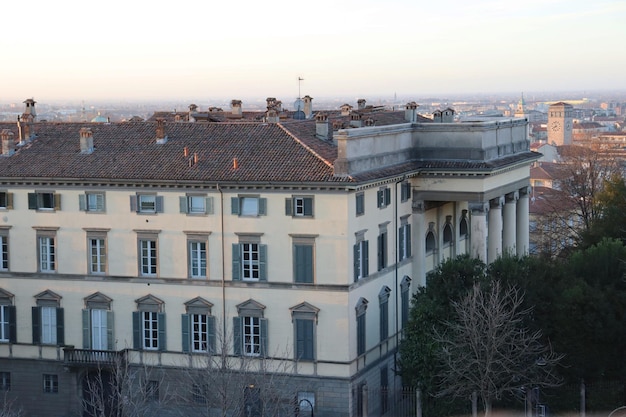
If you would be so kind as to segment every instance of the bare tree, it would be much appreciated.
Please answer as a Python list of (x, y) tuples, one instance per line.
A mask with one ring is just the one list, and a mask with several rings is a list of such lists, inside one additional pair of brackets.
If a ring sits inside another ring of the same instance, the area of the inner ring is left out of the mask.
[(462, 301), (453, 303), (457, 320), (445, 322), (445, 330), (441, 332), (436, 331), (436, 339), (441, 347), (438, 356), (442, 364), (439, 396), (452, 395), (456, 397), (467, 398), (474, 394), (482, 400), (485, 416), (490, 416), (493, 401), (507, 394), (518, 396), (530, 387), (554, 387), (560, 385), (561, 380), (553, 371), (563, 356), (554, 353), (549, 346), (542, 343), (541, 331), (531, 331), (523, 325), (530, 311), (522, 307), (523, 297), (515, 287), (503, 289), (496, 280), (489, 289), (483, 290), (478, 284)]
[(9, 394), (9, 391), (5, 391), (4, 395), (0, 401), (2, 401), (0, 405), (0, 417), (19, 417), (23, 416), (23, 412), (21, 407), (16, 406), (16, 398), (12, 398)]

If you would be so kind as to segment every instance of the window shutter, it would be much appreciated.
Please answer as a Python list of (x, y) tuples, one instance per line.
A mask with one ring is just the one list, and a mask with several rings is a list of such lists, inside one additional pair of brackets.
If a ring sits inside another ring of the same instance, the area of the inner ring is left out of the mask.
[(190, 314), (182, 314), (181, 317), (182, 342), (182, 351), (186, 353), (190, 352)]
[(391, 204), (391, 189), (389, 188), (385, 188), (384, 191), (384, 205), (387, 206)]
[(265, 198), (259, 198), (258, 205), (259, 203), (258, 210), (258, 214), (261, 215), (266, 215), (267, 213), (267, 199)]
[(35, 210), (38, 209), (38, 200), (37, 193), (28, 193), (28, 208), (31, 209)]
[(267, 245), (263, 244), (259, 244), (259, 280), (262, 281), (267, 281)]
[(380, 190), (378, 191), (377, 192), (377, 207), (380, 208), (382, 207), (384, 202), (384, 197), (383, 192), (384, 191)]
[(405, 228), (406, 230), (406, 256), (409, 257), (411, 256), (411, 237), (412, 239), (411, 230), (411, 225), (409, 224), (407, 224)]
[(232, 280), (237, 281), (241, 280), (241, 244), (232, 244)]
[(360, 194), (356, 195), (356, 214), (359, 215), (363, 214), (364, 212), (364, 196), (363, 194)]
[(113, 311), (107, 311), (106, 315), (107, 319), (107, 346), (108, 350), (115, 350), (115, 343), (113, 330), (114, 328), (114, 315)]
[(205, 203), (206, 210), (206, 214), (214, 214), (214, 208), (213, 201), (213, 197), (207, 197)]
[(215, 321), (216, 321), (214, 316), (208, 316), (207, 319), (208, 344), (209, 352), (211, 353), (215, 353), (216, 351), (216, 346)]
[(362, 276), (366, 278), (369, 274), (369, 248), (368, 241), (363, 241), (363, 255), (362, 253), (363, 261), (363, 271)]
[(188, 213), (188, 200), (186, 196), (180, 196), (179, 199), (179, 207), (180, 213)]
[(165, 317), (166, 319), (165, 313), (157, 313), (158, 338), (158, 351), (166, 351), (166, 322)]
[(83, 349), (90, 349), (91, 345), (90, 318), (90, 309), (82, 309), (82, 322), (83, 336), (82, 334), (83, 342)]
[(140, 198), (136, 195), (131, 195), (130, 198), (130, 210), (133, 212), (138, 212), (138, 198)]
[(313, 198), (304, 198), (304, 215), (307, 216), (313, 216)]
[(233, 317), (233, 350), (234, 354), (240, 356), (242, 352), (242, 322), (241, 317)]
[(377, 252), (378, 270), (380, 270), (384, 268), (384, 234), (380, 234), (377, 238)]
[(313, 247), (310, 245), (294, 245), (294, 262), (295, 282), (306, 283), (313, 283)]
[(133, 348), (136, 350), (143, 350), (142, 334), (141, 311), (136, 311), (132, 313), (133, 317), (132, 316), (133, 322)]
[(297, 359), (304, 360), (313, 360), (314, 358), (313, 326), (314, 320), (296, 319), (296, 323), (297, 345), (296, 349), (297, 353)]
[(87, 209), (87, 196), (84, 194), (82, 194), (78, 196), (79, 198), (79, 210), (82, 211), (86, 211)]
[(40, 327), (41, 319), (41, 307), (32, 307), (32, 344), (39, 344), (41, 339), (41, 331)]
[(53, 195), (54, 201), (54, 209), (57, 210), (61, 210), (61, 194), (55, 194)]
[(239, 215), (240, 213), (240, 202), (238, 197), (232, 197), (231, 200), (231, 214), (235, 215)]
[(404, 236), (405, 230), (404, 226), (403, 226), (398, 229), (398, 251), (399, 253), (398, 260), (402, 261), (405, 257), (405, 253), (404, 246), (405, 248), (404, 239), (405, 241)]
[(57, 345), (62, 346), (65, 344), (64, 341), (64, 309), (62, 308), (56, 308), (56, 317), (57, 323), (56, 321), (57, 339)]
[(285, 215), (289, 216), (293, 216), (293, 199), (291, 198), (286, 198), (285, 201)]
[(155, 211), (158, 213), (163, 213), (164, 208), (163, 197), (164, 196), (156, 196), (155, 199)]
[(359, 243), (358, 243), (353, 246), (353, 274), (354, 282), (357, 282), (359, 277), (360, 262), (359, 251)]
[(7, 191), (6, 196), (6, 208), (9, 209), (13, 209), (13, 193), (8, 193)]
[(261, 353), (260, 351), (261, 356), (265, 356), (264, 357), (268, 355), (268, 319), (264, 318), (260, 318), (259, 320), (260, 324), (260, 347)]
[(9, 333), (9, 342), (12, 343), (17, 343), (17, 337), (16, 314), (16, 307), (14, 306), (8, 306), (7, 313), (8, 311)]
[(296, 359), (304, 359), (305, 344), (304, 329), (304, 324), (305, 320), (297, 319), (295, 320), (296, 326)]

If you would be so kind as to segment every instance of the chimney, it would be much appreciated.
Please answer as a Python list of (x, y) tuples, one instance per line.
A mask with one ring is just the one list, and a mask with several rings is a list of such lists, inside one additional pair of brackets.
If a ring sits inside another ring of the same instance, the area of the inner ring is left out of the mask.
[(164, 144), (167, 142), (168, 138), (166, 133), (165, 124), (165, 119), (163, 118), (157, 118), (156, 121), (156, 143), (159, 144)]
[(232, 117), (235, 118), (242, 118), (242, 101), (240, 100), (233, 99), (231, 102), (232, 113)]
[(307, 95), (303, 97), (304, 105), (304, 112), (306, 120), (311, 118), (313, 114), (312, 103), (313, 98), (308, 95)]
[(267, 110), (271, 110), (274, 109), (277, 100), (273, 97), (268, 97), (267, 99), (266, 97), (267, 109)]
[(358, 106), (358, 110), (362, 110), (365, 109), (366, 105), (366, 100), (364, 99), (359, 99), (357, 102)]
[(3, 129), (0, 133), (0, 138), (2, 150), (2, 156), (12, 156), (15, 152), (15, 142), (13, 138), (13, 133), (8, 129)]
[(455, 111), (449, 107), (442, 112), (442, 122), (445, 123), (453, 123), (454, 121), (454, 115)]
[(277, 111), (273, 109), (267, 111), (266, 120), (269, 123), (278, 123), (279, 121), (279, 117)]
[(417, 121), (417, 109), (419, 106), (414, 102), (410, 102), (405, 105), (405, 120), (410, 123), (416, 123)]
[(341, 116), (346, 116), (350, 115), (351, 109), (352, 111), (352, 106), (348, 104), (344, 104), (340, 107), (341, 111)]
[(437, 110), (433, 112), (433, 122), (438, 123), (442, 123), (442, 112), (441, 110)]
[(80, 148), (81, 154), (91, 154), (94, 149), (93, 142), (93, 138), (92, 129), (84, 127), (80, 129), (79, 133), (80, 139)]
[(23, 102), (25, 105), (24, 114), (23, 112), (22, 118), (24, 118), (27, 114), (32, 116), (32, 122), (34, 122), (36, 118), (36, 114), (35, 105), (36, 103), (33, 98), (29, 98), (31, 99), (28, 99)]
[(327, 140), (331, 139), (329, 134), (330, 132), (328, 118), (327, 114), (320, 112), (315, 115), (316, 127), (316, 136), (320, 139)]
[(350, 115), (350, 126), (353, 127), (358, 128), (362, 127), (362, 115), (356, 112), (352, 112)]
[(375, 126), (375, 120), (373, 118), (369, 117), (370, 118), (365, 119), (363, 123), (364, 123), (364, 126), (369, 127)]
[(34, 125), (34, 116), (29, 113), (24, 113), (21, 118), (18, 118), (18, 129), (20, 133), (20, 144), (23, 145), (31, 140), (35, 138)]

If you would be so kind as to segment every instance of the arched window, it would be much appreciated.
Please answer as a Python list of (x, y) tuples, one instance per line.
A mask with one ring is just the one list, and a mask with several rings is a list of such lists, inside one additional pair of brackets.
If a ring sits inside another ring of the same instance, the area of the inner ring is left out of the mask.
[(459, 223), (459, 234), (461, 238), (466, 238), (468, 235), (468, 229), (467, 214), (467, 210), (463, 210), (462, 218), (461, 219)]
[(446, 223), (443, 230), (443, 244), (445, 245), (449, 245), (452, 243), (453, 237), (452, 228), (450, 224), (451, 223)]
[(425, 245), (426, 243), (426, 253), (431, 252), (435, 250), (436, 246), (436, 241), (434, 233), (431, 231), (427, 233)]

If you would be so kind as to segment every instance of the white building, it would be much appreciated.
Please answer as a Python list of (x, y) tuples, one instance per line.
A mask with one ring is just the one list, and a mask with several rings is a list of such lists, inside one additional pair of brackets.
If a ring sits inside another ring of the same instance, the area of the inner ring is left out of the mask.
[(459, 123), (435, 123), (416, 115), (417, 104), (408, 103), (404, 112), (367, 112), (365, 107), (346, 116), (331, 112), (303, 120), (282, 119), (279, 123), (230, 121), (203, 123), (180, 122), (78, 123), (37, 123), (33, 100), (27, 100), (27, 108), (19, 123), (0, 123), (0, 249), (0, 378), (29, 415), (67, 415), (81, 412), (82, 385), (96, 366), (106, 368), (112, 356), (123, 355), (131, 364), (150, 363), (173, 371), (194, 357), (220, 350), (219, 335), (232, 339), (227, 354), (288, 364), (294, 391), (285, 398), (305, 398), (320, 416), (384, 415), (391, 401), (379, 388), (401, 386), (394, 373), (397, 348), (408, 313), (411, 292), (425, 283), (425, 274), (445, 258), (468, 252), (490, 262), (505, 251), (528, 252), (528, 194), (530, 165), (540, 156), (529, 150), (526, 119), (504, 119)]

